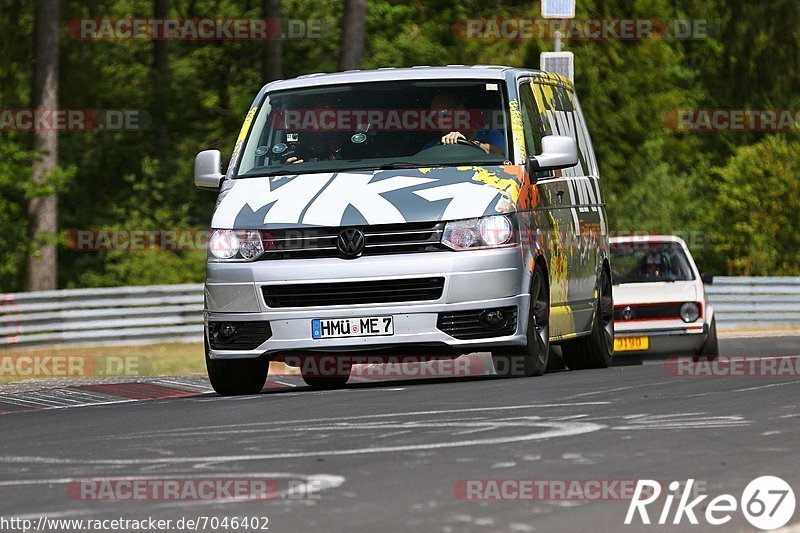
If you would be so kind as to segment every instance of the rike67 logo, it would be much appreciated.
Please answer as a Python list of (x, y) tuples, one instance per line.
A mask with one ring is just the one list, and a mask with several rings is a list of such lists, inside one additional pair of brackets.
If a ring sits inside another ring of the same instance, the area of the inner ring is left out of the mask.
[[(753, 527), (762, 530), (774, 530), (787, 524), (794, 514), (795, 508), (795, 495), (789, 484), (779, 477), (771, 476), (762, 476), (751, 481), (744, 490), (739, 501), (732, 494), (722, 494), (704, 503), (709, 496), (704, 494), (689, 500), (693, 495), (694, 479), (688, 479), (684, 485), (675, 480), (668, 485), (669, 491), (663, 499), (663, 506), (655, 524), (662, 525), (699, 524), (698, 515), (708, 524), (714, 526), (727, 524), (739, 510)], [(637, 514), (643, 525), (651, 525), (651, 518), (648, 511), (656, 511), (661, 502), (653, 506), (662, 496), (662, 488), (660, 482), (653, 480), (638, 480), (624, 523), (628, 525), (632, 524)], [(705, 508), (704, 513), (700, 513), (701, 503)], [(677, 498), (678, 502), (673, 511), (673, 504)]]

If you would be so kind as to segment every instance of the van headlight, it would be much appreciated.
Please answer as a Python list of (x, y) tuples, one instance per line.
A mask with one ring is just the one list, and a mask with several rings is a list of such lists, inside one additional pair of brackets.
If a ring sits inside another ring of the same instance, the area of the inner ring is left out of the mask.
[(215, 260), (222, 261), (251, 261), (256, 259), (264, 253), (264, 247), (262, 237), (260, 232), (256, 230), (212, 230), (209, 240), (209, 257)]
[(445, 226), (441, 242), (450, 249), (458, 251), (480, 249), (497, 248), (516, 244), (514, 226), (510, 218), (504, 215), (495, 215), (485, 217), (449, 222)]
[(687, 323), (695, 322), (699, 318), (700, 314), (700, 309), (697, 304), (691, 302), (687, 302), (682, 305), (680, 311), (680, 315), (683, 321)]

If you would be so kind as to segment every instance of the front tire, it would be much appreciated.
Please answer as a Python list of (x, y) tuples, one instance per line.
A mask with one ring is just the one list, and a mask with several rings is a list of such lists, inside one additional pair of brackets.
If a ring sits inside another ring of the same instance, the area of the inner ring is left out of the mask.
[(711, 324), (709, 330), (708, 336), (698, 355), (711, 359), (716, 358), (719, 354), (719, 348), (716, 324), (715, 318), (712, 318)]
[(527, 345), (519, 347), (509, 347), (492, 353), (494, 370), (499, 377), (524, 377), (539, 376), (547, 370), (549, 355), (549, 322), (550, 308), (549, 289), (541, 266), (536, 264), (531, 282), (531, 292), (527, 330)]
[(611, 363), (614, 353), (614, 316), (612, 286), (610, 276), (604, 267), (601, 272), (598, 295), (591, 334), (587, 336), (562, 344), (562, 352), (565, 363), (572, 370), (599, 368), (607, 368)]
[(219, 394), (224, 396), (250, 395), (259, 393), (263, 389), (269, 370), (269, 362), (261, 357), (254, 359), (210, 359), (207, 341), (204, 352), (209, 380), (214, 390)]
[(352, 365), (338, 365), (336, 375), (320, 375), (320, 373), (306, 368), (305, 364), (301, 369), (301, 377), (310, 388), (327, 390), (343, 388), (346, 384), (350, 377)]

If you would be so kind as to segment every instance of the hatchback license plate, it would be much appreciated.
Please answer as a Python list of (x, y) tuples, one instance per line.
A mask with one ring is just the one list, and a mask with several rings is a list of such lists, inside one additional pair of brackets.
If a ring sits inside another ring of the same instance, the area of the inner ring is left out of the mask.
[(312, 339), (342, 338), (357, 337), (386, 336), (392, 336), (394, 333), (393, 322), (393, 317), (367, 317), (365, 318), (327, 319), (315, 319), (311, 321), (312, 335)]
[(616, 337), (614, 343), (614, 349), (616, 352), (631, 351), (645, 351), (649, 349), (649, 337), (645, 336), (639, 336), (635, 337)]

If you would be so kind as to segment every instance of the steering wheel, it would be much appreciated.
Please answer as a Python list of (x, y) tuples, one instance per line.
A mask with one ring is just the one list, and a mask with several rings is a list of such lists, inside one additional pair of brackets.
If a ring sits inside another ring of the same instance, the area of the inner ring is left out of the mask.
[[(456, 144), (457, 144), (470, 147), (479, 149), (481, 152), (486, 153), (484, 149), (480, 146), (474, 142), (470, 141), (466, 139), (459, 138), (458, 140), (457, 138)], [(444, 145), (440, 140), (440, 145)]]

